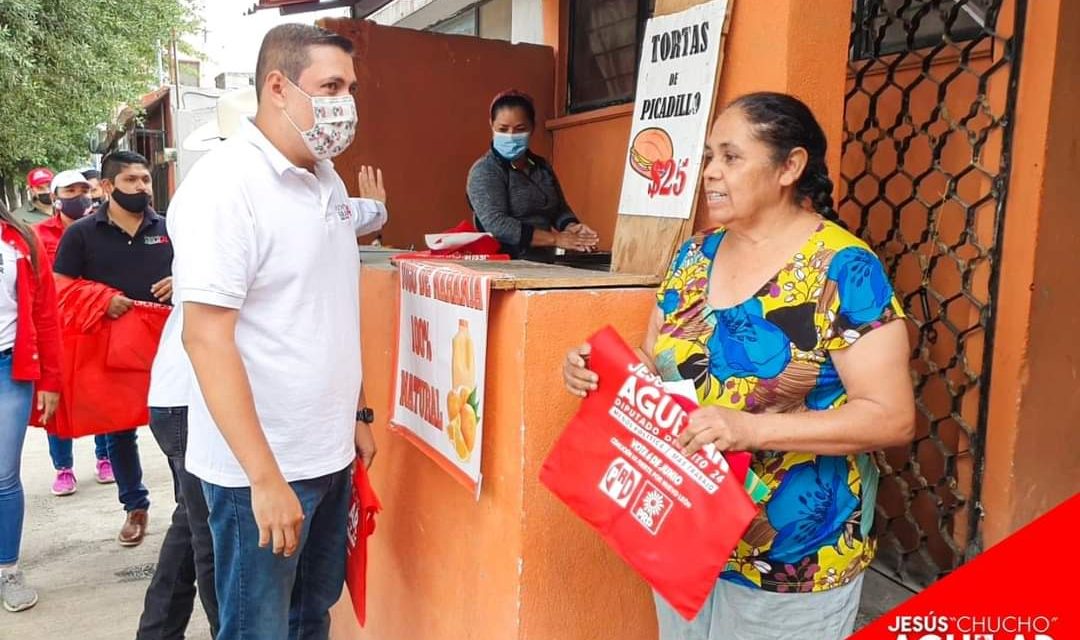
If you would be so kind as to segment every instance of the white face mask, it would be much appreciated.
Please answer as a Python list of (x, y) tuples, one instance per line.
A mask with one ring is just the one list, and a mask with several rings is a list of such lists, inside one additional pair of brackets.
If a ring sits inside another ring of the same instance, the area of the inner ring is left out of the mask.
[(345, 151), (353, 141), (357, 122), (357, 116), (355, 100), (351, 95), (327, 97), (321, 96), (310, 96), (289, 79), (289, 83), (310, 100), (314, 117), (313, 127), (305, 131), (300, 129), (285, 110), (285, 116), (300, 135), (308, 148), (316, 159), (326, 159), (335, 157)]

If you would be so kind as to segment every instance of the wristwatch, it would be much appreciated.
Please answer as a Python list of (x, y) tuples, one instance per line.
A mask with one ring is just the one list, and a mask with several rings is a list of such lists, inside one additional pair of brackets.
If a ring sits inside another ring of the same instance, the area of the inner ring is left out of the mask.
[(375, 416), (373, 409), (369, 407), (365, 407), (365, 408), (357, 410), (356, 415), (356, 421), (370, 425), (374, 422)]

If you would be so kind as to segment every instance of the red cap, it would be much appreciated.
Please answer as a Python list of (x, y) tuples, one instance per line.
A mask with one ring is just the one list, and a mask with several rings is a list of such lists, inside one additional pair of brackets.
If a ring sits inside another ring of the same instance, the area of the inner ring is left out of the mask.
[(48, 186), (54, 178), (54, 174), (48, 169), (43, 167), (39, 167), (31, 170), (27, 175), (26, 181), (30, 188), (35, 188), (41, 186)]

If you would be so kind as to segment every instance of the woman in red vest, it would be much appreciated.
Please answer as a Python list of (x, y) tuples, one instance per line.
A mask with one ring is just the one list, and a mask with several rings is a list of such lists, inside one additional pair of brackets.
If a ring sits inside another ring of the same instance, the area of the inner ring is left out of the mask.
[(28, 609), (37, 603), (38, 595), (27, 585), (17, 565), (24, 512), (24, 494), (20, 479), (20, 462), (23, 442), (33, 403), (42, 414), (42, 420), (47, 423), (58, 405), (61, 382), (60, 332), (58, 324), (55, 285), (40, 240), (0, 202), (0, 597), (6, 610), (14, 612)]

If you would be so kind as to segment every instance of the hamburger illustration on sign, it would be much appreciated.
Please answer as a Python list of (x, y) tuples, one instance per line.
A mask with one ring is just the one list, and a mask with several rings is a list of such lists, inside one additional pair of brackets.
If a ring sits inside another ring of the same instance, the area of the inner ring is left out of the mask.
[(648, 194), (650, 198), (657, 196), (681, 195), (687, 182), (686, 168), (690, 162), (686, 159), (677, 162), (674, 158), (674, 146), (671, 136), (663, 128), (652, 127), (641, 130), (634, 138), (630, 146), (629, 163), (634, 172), (649, 181)]
[(681, 11), (653, 17), (645, 25), (636, 83), (633, 118), (628, 139), (618, 211), (622, 215), (688, 219), (695, 209), (696, 197), (710, 115), (715, 101), (717, 72), (730, 0), (705, 0)]
[(632, 142), (629, 157), (630, 166), (637, 173), (648, 180), (653, 181), (653, 169), (655, 165), (664, 166), (667, 162), (672, 160), (674, 155), (673, 143), (668, 133), (660, 128), (653, 127), (644, 129), (637, 134)]

